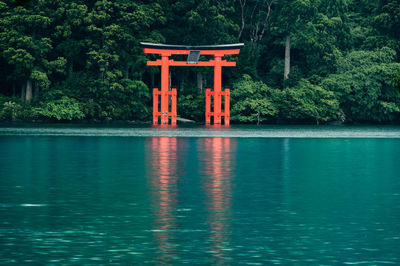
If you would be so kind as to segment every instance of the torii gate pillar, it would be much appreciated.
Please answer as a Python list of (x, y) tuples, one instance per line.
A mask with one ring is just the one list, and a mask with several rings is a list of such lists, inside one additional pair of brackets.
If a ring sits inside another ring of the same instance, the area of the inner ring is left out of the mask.
[[(168, 45), (148, 43), (140, 42), (141, 46), (143, 47), (144, 53), (157, 54), (161, 56), (161, 60), (152, 61), (148, 61), (146, 65), (153, 66), (161, 66), (161, 92), (156, 88), (153, 89), (153, 125), (159, 125), (159, 119), (162, 126), (167, 124), (176, 125), (177, 111), (176, 113), (177, 93), (175, 88), (169, 89), (169, 66), (214, 66), (214, 90), (206, 89), (205, 105), (205, 119), (206, 125), (210, 125), (212, 117), (214, 125), (220, 125), (222, 122), (222, 117), (224, 117), (224, 125), (230, 125), (230, 90), (226, 89), (222, 92), (222, 66), (236, 66), (236, 62), (228, 62), (221, 58), (228, 54), (239, 54), (241, 48), (243, 44), (196, 46)], [(168, 57), (175, 54), (180, 55), (188, 55), (187, 62), (170, 60)], [(201, 55), (210, 55), (214, 56), (214, 60), (204, 61), (198, 61)], [(224, 97), (224, 109), (222, 112), (222, 97)], [(213, 112), (211, 110), (212, 96), (213, 98)], [(158, 100), (160, 94), (160, 107)]]

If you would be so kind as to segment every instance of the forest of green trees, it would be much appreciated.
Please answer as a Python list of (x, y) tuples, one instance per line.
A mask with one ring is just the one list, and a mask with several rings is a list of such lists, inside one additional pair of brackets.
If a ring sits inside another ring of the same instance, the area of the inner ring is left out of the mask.
[[(19, 0), (0, 0), (0, 121), (64, 121), (68, 120), (107, 121), (115, 120), (136, 121), (151, 121), (152, 87), (159, 87), (161, 70), (157, 67), (147, 67), (146, 62), (153, 55), (145, 55), (139, 45), (140, 41), (157, 43), (201, 45), (245, 43), (240, 55), (225, 58), (237, 61), (237, 68), (223, 68), (223, 87), (231, 88), (231, 119), (233, 123), (325, 123), (334, 122), (357, 123), (400, 123), (400, 0), (156, 0), (152, 1), (134, 0)], [(213, 68), (185, 68), (173, 67), (171, 71), (171, 84), (178, 89), (178, 116), (204, 122), (204, 89), (213, 85)]]

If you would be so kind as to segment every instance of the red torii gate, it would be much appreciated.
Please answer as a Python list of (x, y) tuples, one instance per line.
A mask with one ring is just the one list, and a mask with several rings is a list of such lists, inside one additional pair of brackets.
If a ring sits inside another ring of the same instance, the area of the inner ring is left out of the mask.
[[(214, 66), (214, 90), (206, 89), (206, 98), (205, 117), (206, 125), (210, 125), (212, 116), (214, 119), (214, 124), (221, 124), (221, 117), (224, 117), (224, 124), (229, 126), (230, 116), (230, 89), (221, 90), (222, 84), (222, 66), (236, 66), (236, 62), (228, 62), (221, 58), (228, 54), (239, 54), (241, 48), (245, 44), (241, 43), (237, 44), (217, 45), (193, 46), (156, 44), (152, 43), (140, 42), (140, 44), (143, 48), (144, 53), (157, 54), (162, 58), (155, 61), (147, 61), (147, 66), (161, 66), (161, 91), (156, 88), (153, 89), (153, 124), (158, 125), (158, 118), (161, 117), (161, 125), (169, 124), (169, 117), (171, 120), (171, 125), (176, 125), (177, 111), (176, 88), (169, 89), (169, 66)], [(187, 61), (175, 61), (168, 58), (172, 55), (188, 55)], [(210, 55), (214, 56), (214, 60), (204, 61), (198, 61), (201, 55)], [(224, 112), (221, 112), (221, 96), (225, 96)], [(211, 96), (214, 96), (214, 109), (211, 113)], [(161, 109), (158, 108), (158, 95), (161, 95)], [(168, 110), (171, 103), (171, 111)], [(171, 102), (168, 100), (171, 95)]]

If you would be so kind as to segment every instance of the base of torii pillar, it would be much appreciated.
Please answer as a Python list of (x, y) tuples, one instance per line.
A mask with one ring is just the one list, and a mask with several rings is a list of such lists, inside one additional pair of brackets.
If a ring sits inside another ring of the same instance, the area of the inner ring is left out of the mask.
[[(177, 125), (177, 92), (176, 88), (173, 88), (169, 91), (161, 91), (157, 88), (153, 88), (153, 125)], [(161, 100), (159, 107), (159, 95)]]
[[(205, 125), (230, 125), (230, 89), (226, 89), (223, 91), (218, 92), (212, 91), (209, 87), (205, 91), (205, 103), (206, 107), (205, 112)], [(212, 107), (214, 107), (213, 109), (212, 111)]]

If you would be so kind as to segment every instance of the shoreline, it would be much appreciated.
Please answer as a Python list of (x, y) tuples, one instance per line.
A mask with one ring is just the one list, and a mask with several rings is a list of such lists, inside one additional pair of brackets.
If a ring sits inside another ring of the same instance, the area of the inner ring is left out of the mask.
[[(143, 126), (147, 126), (152, 125), (152, 121), (123, 120), (112, 120), (108, 121), (92, 120), (63, 120), (59, 121), (49, 120), (19, 120), (15, 121), (0, 121), (0, 126), (38, 125), (97, 125), (101, 126), (102, 125), (106, 126), (107, 125), (112, 126), (123, 125), (128, 126), (132, 125)], [(230, 125), (237, 126), (332, 126), (336, 127), (355, 126), (400, 126), (400, 121), (392, 122), (384, 122), (380, 123), (368, 122), (356, 122), (348, 123), (337, 121), (333, 121), (325, 123), (319, 123), (319, 124), (308, 122), (293, 122), (265, 123), (261, 123), (258, 125), (255, 123), (237, 123), (231, 121)], [(205, 122), (200, 120), (200, 122), (187, 119), (178, 119), (177, 126), (205, 126)]]

